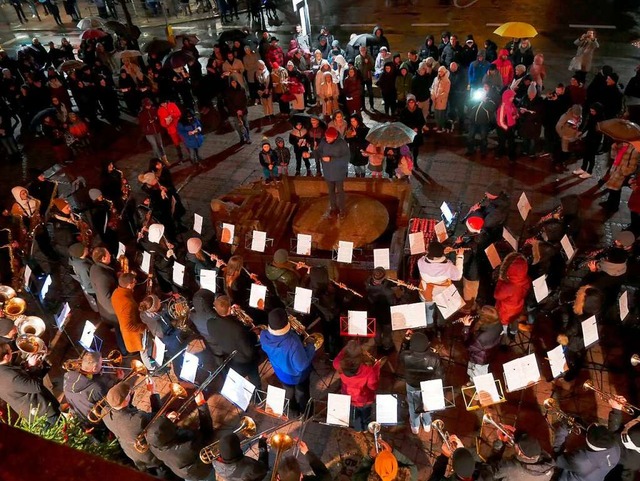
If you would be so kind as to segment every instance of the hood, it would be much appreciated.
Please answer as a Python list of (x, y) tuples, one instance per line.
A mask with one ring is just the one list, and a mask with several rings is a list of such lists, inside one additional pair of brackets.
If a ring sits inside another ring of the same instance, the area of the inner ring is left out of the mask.
[(345, 65), (347, 64), (346, 60), (343, 55), (338, 55), (334, 57), (334, 61), (341, 67), (347, 66)]
[(573, 311), (576, 315), (583, 316), (581, 315), (589, 316), (598, 314), (601, 310), (604, 299), (602, 292), (598, 289), (590, 285), (584, 285), (577, 290), (573, 307)]
[(409, 74), (411, 70), (408, 62), (406, 61), (404, 61), (400, 66), (398, 70), (406, 69), (408, 74)]
[(508, 50), (503, 48), (503, 49), (500, 50), (499, 53), (498, 57), (502, 57), (504, 55), (508, 57), (509, 56), (509, 52)]
[(384, 34), (384, 30), (378, 25), (376, 25), (373, 29), (372, 33), (375, 37), (377, 31), (379, 30), (381, 32), (381, 36), (385, 35)]
[(194, 308), (195, 313), (213, 313), (213, 305), (215, 298), (215, 294), (207, 289), (199, 289), (194, 295), (192, 299), (192, 303)]
[(440, 66), (438, 69), (438, 73), (440, 73), (442, 71), (446, 72), (445, 73), (445, 75), (441, 78), (449, 78), (450, 76), (450, 71), (444, 66)]
[(435, 42), (434, 36), (432, 35), (427, 35), (424, 42), (424, 45), (427, 46), (428, 42), (428, 40), (432, 40), (432, 42)]
[(149, 444), (157, 448), (163, 449), (172, 443), (175, 439), (177, 435), (177, 426), (165, 417), (161, 417), (151, 425), (147, 431), (146, 438)]
[(516, 283), (520, 283), (527, 278), (528, 266), (527, 262), (524, 256), (516, 252), (512, 252), (506, 256), (500, 268), (500, 279), (504, 281), (508, 281)]
[(536, 54), (534, 57), (534, 62), (532, 62), (536, 65), (542, 65), (544, 62), (544, 55), (542, 54)]
[(288, 349), (289, 343), (288, 339), (293, 331), (289, 330), (285, 335), (275, 335), (272, 331), (268, 330), (264, 330), (261, 334), (260, 339), (261, 344), (281, 349)]
[(20, 195), (21, 191), (25, 190), (28, 194), (28, 190), (24, 187), (20, 186), (16, 186), (11, 189), (11, 192), (16, 202), (21, 203), (26, 202), (21, 200)]
[(502, 95), (502, 102), (505, 103), (513, 100), (516, 94), (514, 90), (508, 89), (504, 91)]

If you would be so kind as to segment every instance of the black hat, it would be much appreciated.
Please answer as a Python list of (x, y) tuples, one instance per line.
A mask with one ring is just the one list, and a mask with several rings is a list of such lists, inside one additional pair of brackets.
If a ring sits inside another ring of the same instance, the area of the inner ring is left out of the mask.
[(234, 433), (230, 433), (220, 439), (219, 444), (219, 450), (221, 459), (225, 463), (233, 463), (242, 459), (244, 455), (240, 444), (240, 440), (238, 436)]
[(444, 259), (444, 246), (439, 242), (435, 241), (431, 241), (428, 246), (427, 251), (427, 259), (431, 261), (438, 262), (442, 262)]
[(424, 333), (420, 332), (416, 332), (411, 336), (410, 343), (410, 350), (417, 353), (422, 353), (427, 351), (430, 345), (430, 342), (428, 338)]
[(523, 433), (517, 437), (516, 442), (518, 448), (522, 451), (523, 455), (529, 458), (535, 458), (541, 454), (541, 448), (540, 444), (537, 439), (530, 436), (526, 433)]
[(373, 272), (372, 276), (374, 280), (379, 281), (383, 280), (386, 276), (386, 272), (384, 268), (382, 267), (376, 267)]
[(604, 65), (601, 70), (603, 74), (605, 77), (611, 75), (609, 74), (613, 73), (613, 69), (612, 67), (608, 65)]
[(613, 248), (607, 256), (607, 261), (613, 264), (625, 264), (628, 258), (628, 253), (624, 249), (620, 248)]
[(441, 35), (441, 38), (450, 37), (451, 35), (452, 34), (448, 31), (443, 31)]
[(286, 311), (282, 308), (276, 308), (269, 313), (268, 318), (269, 331), (277, 335), (284, 335), (289, 330), (289, 326), (288, 317)]
[(492, 182), (485, 190), (486, 193), (494, 196), (498, 196), (503, 193), (503, 188), (502, 184), (496, 181), (497, 182)]
[(553, 243), (561, 242), (559, 241), (565, 236), (564, 227), (559, 220), (551, 220), (544, 225), (544, 233), (546, 234), (548, 242)]
[(468, 449), (464, 448), (459, 448), (454, 451), (452, 458), (452, 465), (454, 473), (460, 477), (467, 478), (471, 477), (473, 475), (475, 468), (475, 461), (472, 454)]
[(613, 434), (606, 426), (598, 424), (593, 424), (588, 428), (587, 433), (586, 440), (588, 448), (592, 451), (603, 451), (612, 447), (615, 443), (615, 439)]

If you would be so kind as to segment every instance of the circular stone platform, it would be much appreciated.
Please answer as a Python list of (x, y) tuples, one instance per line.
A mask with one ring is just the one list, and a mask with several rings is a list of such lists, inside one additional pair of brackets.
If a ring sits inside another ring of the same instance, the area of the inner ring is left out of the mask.
[(389, 215), (387, 210), (381, 202), (363, 195), (353, 194), (346, 194), (346, 218), (340, 221), (337, 216), (326, 219), (321, 218), (329, 207), (329, 198), (325, 196), (313, 199), (300, 208), (293, 222), (293, 230), (295, 234), (302, 233), (312, 235), (313, 243), (321, 250), (330, 250), (337, 248), (338, 240), (354, 242), (354, 249), (374, 241), (384, 233), (389, 223)]

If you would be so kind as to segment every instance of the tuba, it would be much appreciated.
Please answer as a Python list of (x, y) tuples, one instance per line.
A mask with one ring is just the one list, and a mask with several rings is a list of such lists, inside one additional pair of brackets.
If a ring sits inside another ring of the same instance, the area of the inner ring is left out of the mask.
[(6, 317), (14, 321), (25, 312), (26, 308), (26, 302), (24, 299), (17, 297), (13, 297), (8, 300), (4, 305), (3, 309)]
[(172, 319), (176, 320), (176, 328), (182, 331), (186, 331), (188, 329), (187, 324), (191, 308), (189, 305), (188, 301), (185, 297), (180, 295), (179, 297), (172, 297), (169, 301), (168, 308), (168, 312)]
[(313, 344), (316, 351), (318, 351), (322, 346), (324, 342), (324, 338), (322, 334), (316, 333), (308, 334), (303, 324), (292, 314), (288, 314), (288, 318), (291, 328), (299, 335), (303, 338), (304, 345)]
[(34, 316), (20, 316), (16, 322), (19, 335), (29, 334), (37, 337), (41, 337), (44, 333), (46, 329), (46, 326), (44, 322), (40, 317)]
[(556, 401), (552, 398), (548, 398), (543, 401), (544, 411), (544, 415), (546, 416), (550, 414), (555, 415), (558, 420), (565, 421), (568, 427), (570, 432), (576, 435), (580, 435), (582, 431), (586, 431), (585, 427), (577, 421), (576, 417), (568, 415), (560, 409)]
[[(238, 428), (233, 431), (233, 434), (240, 434), (246, 438), (251, 438), (256, 435), (257, 426), (252, 417), (244, 416), (240, 420), (241, 422)], [(199, 455), (202, 462), (206, 464), (211, 464), (218, 457), (220, 453), (218, 448), (219, 444), (219, 440), (201, 449)]]

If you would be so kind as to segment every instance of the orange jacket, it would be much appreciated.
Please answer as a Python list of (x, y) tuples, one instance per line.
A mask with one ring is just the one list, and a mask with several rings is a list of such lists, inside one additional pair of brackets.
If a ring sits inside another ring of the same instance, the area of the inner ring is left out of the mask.
[(118, 287), (112, 294), (111, 302), (118, 320), (124, 343), (127, 350), (132, 353), (144, 350), (143, 341), (143, 334), (147, 328), (145, 324), (140, 320), (138, 305), (133, 296), (133, 291), (129, 289)]

